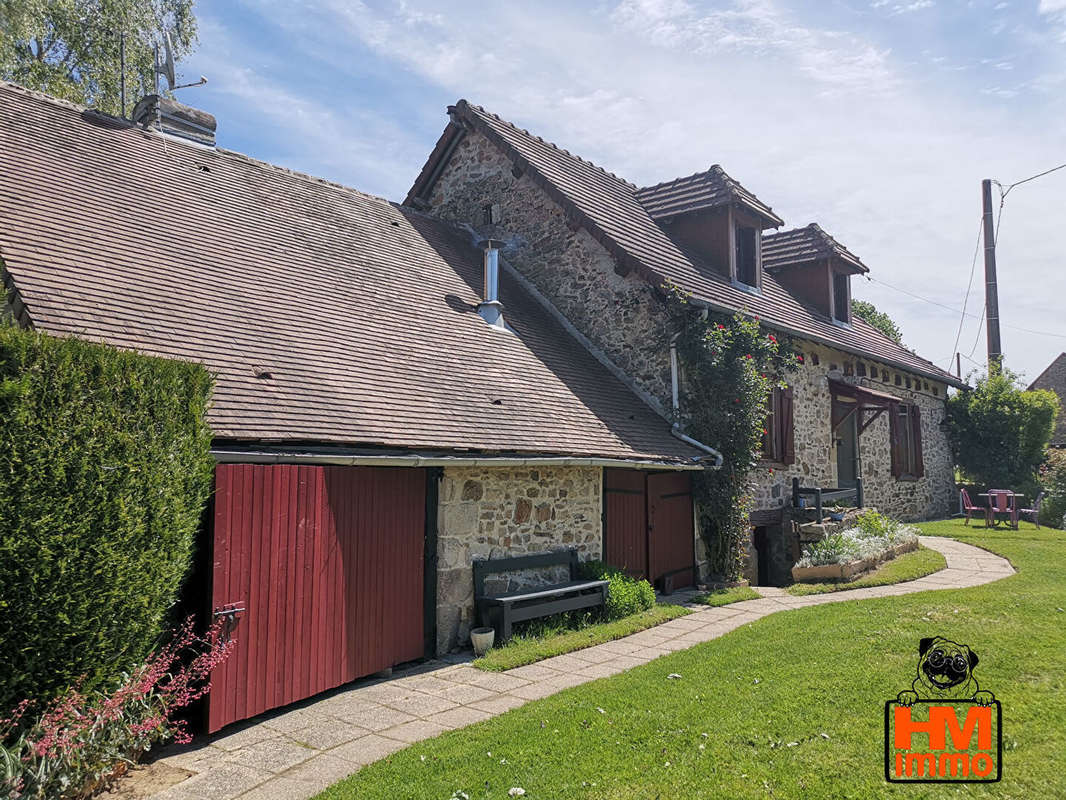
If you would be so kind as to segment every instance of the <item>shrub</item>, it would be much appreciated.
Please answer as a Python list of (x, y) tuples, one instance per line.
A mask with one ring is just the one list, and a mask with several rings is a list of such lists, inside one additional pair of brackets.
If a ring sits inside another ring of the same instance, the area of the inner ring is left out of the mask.
[(1013, 489), (1028, 493), (1035, 484), (1035, 472), (1046, 456), (1046, 450), (1052, 434), (1059, 404), (1057, 396), (1049, 391), (1023, 391), (1016, 385), (1016, 375), (1004, 369), (1001, 374), (980, 377), (972, 391), (961, 391), (947, 400), (947, 414), (950, 436), (958, 465), (967, 479), (983, 487)]
[(45, 702), (80, 680), (83, 691), (92, 693), (143, 662), (168, 624), (178, 589), (189, 565), (195, 535), (211, 485), (210, 431), (204, 419), (211, 391), (211, 378), (202, 366), (141, 356), (73, 338), (58, 338), (0, 324), (0, 665), (0, 709), (26, 698)]
[(11, 800), (29, 800), (33, 798), (82, 798), (95, 792), (156, 743), (172, 738), (182, 742), (190, 741), (183, 722), (174, 720), (175, 713), (201, 697), (208, 689), (210, 671), (230, 654), (234, 642), (223, 635), (224, 620), (219, 620), (202, 640), (194, 635), (191, 617), (177, 632), (173, 640), (131, 673), (124, 676), (118, 688), (109, 694), (95, 692), (84, 694), (76, 687), (54, 699), (30, 725), (23, 724), (30, 701), (22, 701), (7, 718), (0, 721), (0, 795)]
[(634, 578), (617, 569), (599, 561), (590, 561), (582, 565), (582, 574), (588, 579), (608, 580), (608, 594), (605, 611), (606, 620), (614, 620), (635, 614), (648, 609), (655, 605), (655, 595), (653, 587), (647, 580)]
[(1058, 528), (1066, 528), (1066, 450), (1050, 450), (1046, 463), (1042, 467), (1039, 474), (1040, 485), (1045, 493), (1040, 515), (1040, 524)]

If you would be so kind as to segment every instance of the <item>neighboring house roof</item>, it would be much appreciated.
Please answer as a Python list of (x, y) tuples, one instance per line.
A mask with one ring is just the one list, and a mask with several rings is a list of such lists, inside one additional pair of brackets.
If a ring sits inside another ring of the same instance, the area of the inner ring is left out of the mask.
[(509, 155), (517, 172), (527, 174), (577, 222), (584, 226), (616, 259), (623, 268), (633, 268), (656, 286), (671, 282), (709, 306), (728, 312), (742, 310), (755, 314), (772, 327), (858, 355), (870, 357), (912, 373), (960, 387), (965, 385), (954, 376), (890, 339), (858, 317), (848, 327), (834, 323), (789, 293), (769, 272), (764, 277), (762, 293), (755, 294), (732, 284), (729, 279), (681, 248), (644, 208), (634, 185), (462, 99), (448, 111), (456, 121), (449, 123), (404, 202), (414, 205), (431, 193), (434, 183), (467, 125), (483, 134)]
[(1057, 357), (1032, 383), (1029, 387), (1030, 390), (1043, 389), (1050, 390), (1056, 393), (1060, 400), (1060, 409), (1055, 430), (1053, 434), (1051, 444), (1055, 446), (1066, 447), (1066, 351)]
[(804, 227), (766, 234), (762, 238), (762, 263), (765, 269), (774, 271), (827, 258), (835, 258), (839, 259), (859, 272), (865, 273), (870, 271), (861, 260), (826, 232), (816, 223), (811, 223)]
[(665, 220), (677, 215), (715, 208), (733, 202), (742, 204), (766, 220), (770, 226), (776, 227), (785, 223), (770, 208), (726, 173), (720, 165), (714, 164), (709, 170), (636, 190), (636, 197), (654, 220)]
[(671, 436), (669, 425), (575, 341), (536, 300), (504, 274), (500, 289), (511, 333), (491, 328), (474, 311), (482, 281), (481, 255), (466, 232), (376, 197), (219, 149), (193, 146), (0, 82), (0, 255), (33, 327), (55, 334), (77, 335), (158, 356), (203, 362), (218, 378), (209, 420), (219, 440), (518, 454), (540, 454), (677, 462), (703, 455)]

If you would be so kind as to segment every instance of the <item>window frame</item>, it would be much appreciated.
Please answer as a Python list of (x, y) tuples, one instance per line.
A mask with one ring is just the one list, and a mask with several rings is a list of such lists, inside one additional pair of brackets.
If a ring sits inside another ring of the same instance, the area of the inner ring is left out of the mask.
[[(850, 298), (850, 275), (844, 272), (834, 271), (831, 274), (831, 283), (830, 287), (832, 307), (832, 318), (834, 322), (843, 325), (851, 325)], [(838, 288), (838, 280), (843, 287), (843, 315), (838, 307), (841, 293)]]
[(916, 481), (924, 477), (924, 455), (922, 447), (920, 407), (915, 403), (898, 402), (890, 410), (890, 440), (891, 472), (896, 479), (902, 481)]
[(764, 434), (762, 438), (761, 460), (782, 465), (789, 465), (795, 463), (794, 442), (794, 403), (792, 386), (787, 387), (774, 387), (767, 397), (767, 414), (764, 421)]

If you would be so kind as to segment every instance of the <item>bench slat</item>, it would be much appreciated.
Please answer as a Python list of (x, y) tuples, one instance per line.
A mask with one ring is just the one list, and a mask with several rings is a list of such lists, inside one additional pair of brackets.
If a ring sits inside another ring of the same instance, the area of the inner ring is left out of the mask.
[(607, 585), (608, 581), (598, 580), (596, 581), (575, 581), (562, 584), (549, 585), (533, 591), (521, 591), (488, 597), (480, 598), (481, 602), (492, 604), (503, 604), (532, 599), (552, 597), (585, 589), (590, 589)]

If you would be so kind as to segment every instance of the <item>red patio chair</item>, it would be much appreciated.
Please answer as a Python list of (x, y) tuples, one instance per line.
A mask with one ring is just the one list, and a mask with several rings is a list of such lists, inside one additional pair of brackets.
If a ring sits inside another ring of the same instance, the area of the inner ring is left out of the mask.
[(1017, 528), (1018, 512), (1016, 505), (1016, 497), (1014, 491), (999, 489), (989, 489), (989, 515), (994, 526), (997, 514), (1004, 515), (1007, 519), (1012, 528)]
[(1039, 516), (1043, 498), (1045, 493), (1042, 490), (1037, 496), (1033, 508), (1022, 508), (1017, 510), (1018, 517), (1029, 516), (1039, 530), (1040, 527), (1039, 520)]
[(960, 491), (964, 510), (966, 515), (965, 525), (969, 525), (973, 512), (980, 512), (985, 519), (986, 527), (990, 527), (990, 508), (973, 504), (966, 489), (961, 489)]

